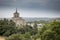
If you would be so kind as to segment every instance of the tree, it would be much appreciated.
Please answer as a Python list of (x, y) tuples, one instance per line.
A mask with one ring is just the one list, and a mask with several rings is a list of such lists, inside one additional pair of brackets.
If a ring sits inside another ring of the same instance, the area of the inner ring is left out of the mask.
[(4, 36), (8, 36), (17, 32), (17, 30), (14, 22), (11, 20), (3, 19), (5, 20), (0, 20), (0, 35)]
[(50, 30), (46, 30), (43, 34), (41, 40), (57, 40), (55, 39), (56, 37), (56, 32)]
[(34, 26), (34, 33), (35, 31), (34, 35), (38, 33), (37, 23), (35, 23)]
[(28, 40), (32, 40), (31, 37), (30, 33), (28, 32), (27, 31), (24, 35), (25, 39)]
[(14, 34), (10, 36), (7, 38), (5, 39), (8, 40), (31, 40), (30, 34), (28, 33), (24, 34)]
[(25, 40), (23, 36), (20, 34), (14, 34), (10, 36), (5, 40)]
[(40, 34), (41, 40), (60, 40), (59, 36), (60, 38), (60, 22), (58, 21), (53, 21), (48, 24), (44, 25), (42, 29), (40, 30)]

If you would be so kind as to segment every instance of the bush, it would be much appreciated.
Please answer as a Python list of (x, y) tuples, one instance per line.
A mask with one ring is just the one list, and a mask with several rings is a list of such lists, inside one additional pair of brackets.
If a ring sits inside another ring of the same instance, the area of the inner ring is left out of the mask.
[(30, 34), (28, 33), (24, 34), (14, 34), (8, 37), (6, 40), (31, 40)]

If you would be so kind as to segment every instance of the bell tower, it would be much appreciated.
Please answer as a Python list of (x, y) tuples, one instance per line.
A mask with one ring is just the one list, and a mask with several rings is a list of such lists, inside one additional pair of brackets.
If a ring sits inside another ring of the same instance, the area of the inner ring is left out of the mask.
[(19, 12), (18, 14), (17, 9), (16, 7), (16, 13), (15, 11), (14, 15), (15, 18), (19, 17)]
[(19, 17), (19, 12), (18, 14), (17, 7), (15, 13), (13, 13), (13, 17), (12, 18), (13, 22), (15, 22), (16, 26), (19, 26), (17, 27), (22, 26), (26, 25), (26, 23), (24, 19), (21, 18), (23, 17)]

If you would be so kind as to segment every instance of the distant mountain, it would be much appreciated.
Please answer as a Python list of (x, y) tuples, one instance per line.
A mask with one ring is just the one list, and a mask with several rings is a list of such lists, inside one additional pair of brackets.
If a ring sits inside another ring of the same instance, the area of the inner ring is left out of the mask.
[(60, 20), (60, 18), (29, 18), (25, 17), (25, 18), (23, 16), (24, 21), (25, 19), (26, 21), (27, 22), (39, 21), (42, 20), (47, 21), (58, 20)]
[[(27, 22), (39, 21), (41, 20), (46, 21), (58, 20), (60, 20), (60, 18), (36, 18), (38, 17), (33, 18), (29, 17), (30, 18), (26, 17), (21, 17)], [(4, 18), (0, 18), (0, 20), (3, 20)], [(13, 18), (5, 18), (8, 19), (9, 20)]]

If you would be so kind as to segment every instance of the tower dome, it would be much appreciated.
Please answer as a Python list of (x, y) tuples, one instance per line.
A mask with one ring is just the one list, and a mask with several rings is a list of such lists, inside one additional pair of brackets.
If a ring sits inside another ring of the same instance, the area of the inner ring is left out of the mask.
[(16, 12), (14, 14), (15, 19), (17, 17), (19, 17), (19, 12), (18, 14), (17, 9), (16, 7)]

